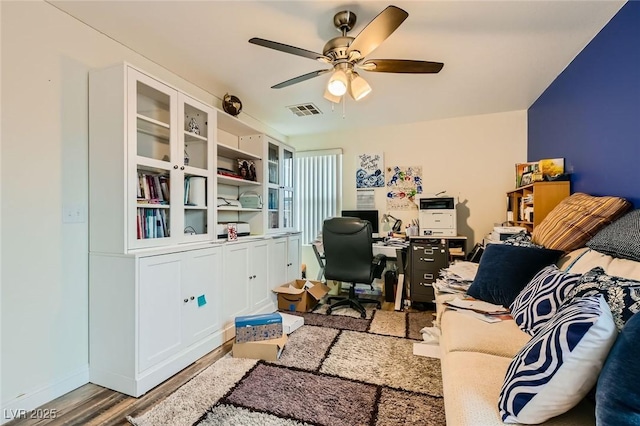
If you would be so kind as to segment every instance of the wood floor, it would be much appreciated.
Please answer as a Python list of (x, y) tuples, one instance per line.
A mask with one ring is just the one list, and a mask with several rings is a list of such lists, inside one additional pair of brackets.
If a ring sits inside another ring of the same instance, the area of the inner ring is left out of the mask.
[(55, 418), (45, 419), (16, 419), (4, 424), (8, 426), (41, 425), (53, 426), (70, 425), (103, 426), (130, 425), (126, 420), (126, 416), (137, 417), (169, 395), (231, 350), (232, 340), (211, 352), (141, 397), (136, 398), (89, 383), (42, 406), (33, 413), (49, 414), (55, 411)]
[[(49, 426), (75, 425), (98, 426), (111, 426), (130, 425), (124, 417), (128, 416), (137, 417), (159, 402), (230, 351), (233, 341), (231, 340), (219, 348), (206, 355), (188, 367), (139, 398), (135, 398), (89, 383), (38, 408), (37, 412), (45, 414), (55, 412), (55, 418), (43, 419), (16, 419), (4, 424), (8, 426), (24, 426), (28, 425)], [(394, 311), (394, 304), (385, 301), (382, 305), (382, 310)]]

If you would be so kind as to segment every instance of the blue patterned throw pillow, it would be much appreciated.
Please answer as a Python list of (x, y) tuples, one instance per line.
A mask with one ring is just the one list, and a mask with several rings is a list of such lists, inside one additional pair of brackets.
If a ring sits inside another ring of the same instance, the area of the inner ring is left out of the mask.
[(571, 290), (567, 296), (569, 298), (602, 294), (610, 307), (615, 322), (618, 330), (622, 330), (627, 320), (636, 313), (640, 311), (640, 282), (625, 278), (607, 275), (601, 267), (595, 267), (583, 275), (577, 285)]
[(531, 237), (526, 231), (520, 231), (520, 232), (509, 237), (503, 241), (503, 244), (524, 247), (543, 248), (543, 246), (532, 242)]
[(533, 335), (549, 320), (551, 319), (560, 306), (566, 299), (568, 294), (580, 280), (581, 274), (571, 274), (561, 271), (554, 265), (550, 265), (538, 272), (519, 294), (510, 306), (511, 314), (518, 326), (528, 334)]
[(602, 296), (574, 298), (561, 305), (554, 317), (545, 324), (512, 360), (508, 368), (500, 394), (498, 403), (501, 419), (506, 423), (538, 424), (569, 410), (579, 403), (587, 394), (596, 382), (608, 353), (618, 334), (610, 311)]

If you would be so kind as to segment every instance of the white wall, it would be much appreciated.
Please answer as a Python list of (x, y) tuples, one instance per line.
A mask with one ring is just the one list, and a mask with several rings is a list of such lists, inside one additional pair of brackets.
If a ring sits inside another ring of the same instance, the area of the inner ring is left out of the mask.
[[(2, 144), (1, 167), (2, 218), (1, 263), (1, 374), (0, 383), (2, 409), (32, 409), (88, 381), (88, 223), (62, 223), (62, 207), (79, 208), (86, 216), (88, 204), (88, 70), (126, 61), (212, 105), (220, 108), (220, 99), (226, 91), (223, 87), (207, 87), (210, 93), (180, 78), (44, 2), (0, 2), (2, 69)], [(243, 114), (240, 118), (262, 131), (284, 140), (283, 135)], [(190, 70), (184, 67), (180, 75), (188, 75)]]
[[(494, 223), (506, 220), (506, 192), (514, 188), (515, 172), (515, 163), (526, 161), (527, 119), (526, 111), (510, 112), (373, 128), (362, 130), (290, 137), (289, 143), (299, 151), (339, 147), (343, 148), (343, 209), (352, 209), (356, 207), (355, 175), (357, 154), (369, 152), (383, 152), (385, 166), (422, 166), (425, 193), (434, 193), (446, 190), (448, 194), (459, 198), (458, 213), (458, 233), (469, 238), (469, 247), (483, 238), (492, 228)], [(386, 206), (386, 188), (379, 188), (375, 190), (376, 207), (381, 213), (390, 213), (405, 224), (418, 217), (417, 206), (411, 211), (388, 210)], [(310, 248), (306, 247), (303, 251), (303, 263), (307, 264), (309, 277), (315, 278), (317, 273), (317, 262)]]

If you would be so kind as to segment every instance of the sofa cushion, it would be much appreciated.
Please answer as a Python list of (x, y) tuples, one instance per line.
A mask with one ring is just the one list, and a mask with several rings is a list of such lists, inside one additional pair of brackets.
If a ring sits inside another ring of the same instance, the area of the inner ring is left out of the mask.
[(581, 274), (571, 274), (560, 271), (554, 264), (540, 270), (518, 295), (510, 307), (511, 313), (517, 325), (526, 333), (533, 335), (549, 320), (551, 319), (559, 307), (566, 299), (568, 292), (573, 289), (580, 279)]
[(609, 306), (613, 316), (617, 328), (621, 330), (626, 322), (636, 313), (640, 310), (640, 282), (625, 278), (606, 274), (601, 267), (596, 267), (583, 274), (579, 282), (569, 293), (566, 297), (571, 298), (602, 294)]
[(584, 255), (591, 250), (586, 247), (581, 247), (581, 248), (568, 252), (561, 256), (559, 260), (556, 263), (556, 264), (560, 270), (567, 272), (573, 267), (573, 265), (581, 259), (583, 255)]
[(574, 193), (559, 203), (532, 232), (532, 241), (545, 247), (566, 251), (574, 250), (583, 246), (601, 229), (630, 209), (631, 203), (621, 197), (597, 197), (582, 193)]
[[(467, 426), (471, 425), (494, 426), (505, 426), (501, 420), (496, 402), (505, 374), (510, 362), (511, 358), (472, 352), (453, 352), (442, 356), (441, 360), (442, 366), (444, 400), (447, 426)], [(585, 400), (565, 414), (555, 417), (543, 424), (547, 426), (590, 426), (595, 425), (595, 418), (593, 405)]]
[(495, 355), (511, 358), (530, 340), (530, 336), (522, 331), (513, 320), (507, 320), (495, 323), (488, 323), (459, 311), (447, 309), (441, 316), (441, 332), (440, 344), (442, 353), (458, 351), (470, 351)]
[(634, 315), (627, 323), (614, 344), (607, 358), (597, 383), (596, 400), (596, 416), (598, 424), (623, 426), (640, 424), (640, 378), (640, 371), (636, 363), (640, 356), (640, 315)]
[(509, 365), (500, 394), (498, 403), (502, 420), (506, 423), (514, 423), (537, 424), (565, 412), (580, 402), (594, 385), (609, 351), (615, 340), (617, 332), (611, 313), (603, 297), (599, 296), (575, 298), (564, 303), (557, 312), (523, 348), (514, 358)]
[(599, 252), (610, 255), (614, 257), (632, 260), (636, 261), (640, 261), (640, 209), (629, 212), (601, 230), (587, 243), (588, 247)]
[(500, 244), (489, 244), (485, 250), (480, 262), (476, 276), (467, 293), (474, 298), (507, 307), (511, 304), (519, 293), (537, 272), (546, 266), (555, 263), (562, 253), (561, 251), (538, 248), (513, 246)]

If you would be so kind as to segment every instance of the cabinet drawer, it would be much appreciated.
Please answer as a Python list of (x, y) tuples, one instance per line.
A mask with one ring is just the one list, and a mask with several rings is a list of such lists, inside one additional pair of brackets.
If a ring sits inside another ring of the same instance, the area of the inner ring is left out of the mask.
[(424, 280), (412, 282), (410, 292), (411, 300), (418, 302), (433, 302), (435, 297), (433, 288), (431, 284), (434, 280), (429, 280), (427, 281)]

